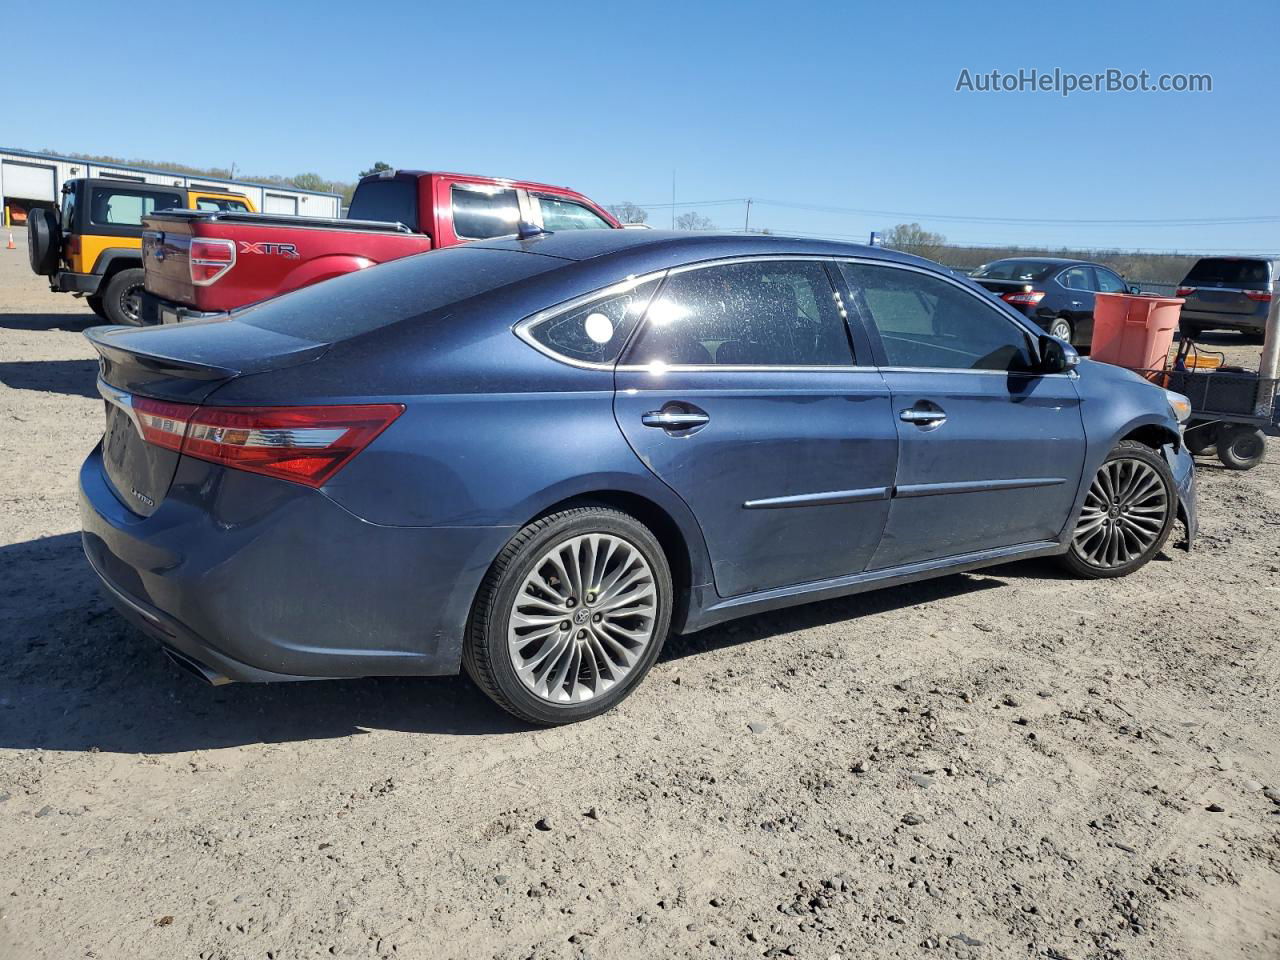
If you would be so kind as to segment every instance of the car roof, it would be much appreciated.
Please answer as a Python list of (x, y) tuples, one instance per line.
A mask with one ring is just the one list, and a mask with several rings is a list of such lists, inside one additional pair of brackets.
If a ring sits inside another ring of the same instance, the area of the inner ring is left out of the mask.
[(633, 251), (656, 255), (668, 255), (673, 262), (738, 256), (793, 255), (858, 257), (927, 265), (936, 270), (945, 269), (938, 264), (907, 254), (882, 248), (844, 242), (772, 235), (754, 235), (658, 230), (601, 230), (546, 232), (527, 239), (506, 238), (470, 243), (471, 247), (524, 252), (578, 261)]

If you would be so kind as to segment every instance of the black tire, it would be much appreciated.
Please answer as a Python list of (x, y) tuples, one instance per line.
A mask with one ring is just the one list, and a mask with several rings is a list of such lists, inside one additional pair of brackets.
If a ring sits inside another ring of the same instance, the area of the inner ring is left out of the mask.
[[(558, 725), (589, 719), (614, 707), (638, 685), (657, 659), (669, 630), (673, 595), (670, 566), (659, 543), (650, 530), (628, 514), (603, 506), (580, 506), (552, 514), (527, 525), (507, 545), (488, 571), (475, 600), (463, 648), (463, 666), (470, 677), (492, 701), (520, 720), (538, 725)], [(555, 703), (536, 694), (519, 678), (509, 650), (508, 629), (512, 611), (522, 587), (542, 558), (558, 544), (586, 534), (604, 534), (623, 540), (648, 563), (655, 595), (650, 639), (628, 671), (610, 687), (581, 702), (569, 704)]]
[(85, 301), (95, 315), (108, 320), (102, 297), (98, 295), (90, 295), (85, 297)]
[(1157, 451), (1137, 441), (1123, 440), (1108, 455), (1099, 469), (1100, 474), (1116, 461), (1137, 461), (1153, 470), (1163, 487), (1165, 508), (1163, 516), (1150, 544), (1125, 561), (1105, 566), (1091, 560), (1086, 549), (1079, 542), (1080, 530), (1085, 521), (1084, 516), (1077, 518), (1070, 547), (1060, 559), (1066, 569), (1075, 576), (1088, 579), (1114, 578), (1128, 575), (1145, 565), (1162, 549), (1170, 534), (1177, 516), (1178, 502), (1175, 481), (1169, 465)]
[(1218, 429), (1217, 455), (1221, 463), (1226, 467), (1233, 470), (1249, 470), (1261, 463), (1264, 459), (1266, 450), (1265, 435), (1261, 429), (1244, 424), (1225, 424)]
[[(1070, 320), (1066, 317), (1058, 317), (1050, 321), (1048, 331), (1051, 335), (1056, 336), (1069, 343), (1073, 343), (1074, 333), (1074, 326)], [(1065, 329), (1065, 335), (1062, 334)]]
[(1200, 339), (1204, 332), (1204, 327), (1198, 324), (1190, 323), (1184, 321), (1180, 323), (1179, 329), (1180, 335), (1182, 340), (1196, 340)]
[(61, 231), (56, 214), (48, 208), (36, 207), (28, 211), (28, 252), (31, 269), (37, 274), (50, 277), (57, 271), (61, 250)]
[(140, 316), (140, 304), (141, 294), (144, 288), (145, 273), (141, 267), (124, 269), (114, 274), (107, 282), (101, 298), (106, 317), (114, 324), (140, 325), (141, 321)]
[(1194, 456), (1211, 456), (1215, 454), (1219, 428), (1217, 424), (1203, 421), (1199, 423), (1191, 422), (1184, 433), (1184, 441), (1190, 453)]

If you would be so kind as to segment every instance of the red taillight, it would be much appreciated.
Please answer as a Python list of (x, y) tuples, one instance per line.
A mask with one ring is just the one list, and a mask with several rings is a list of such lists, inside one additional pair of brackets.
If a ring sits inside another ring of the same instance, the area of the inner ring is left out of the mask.
[(1021, 306), (1034, 306), (1039, 304), (1046, 294), (1042, 291), (1031, 291), (1006, 293), (1001, 297), (1004, 301), (1012, 305)]
[(224, 466), (320, 487), (387, 428), (406, 409), (400, 404), (343, 405), (296, 407), (202, 407), (135, 397), (130, 402), (146, 442)]
[(189, 249), (189, 269), (192, 284), (204, 286), (214, 283), (235, 264), (235, 244), (230, 240), (193, 238)]
[(79, 256), (82, 250), (81, 239), (81, 235), (73, 234), (68, 241), (66, 254), (69, 258)]
[(197, 408), (192, 405), (160, 401), (143, 397), (132, 397), (131, 406), (144, 439), (153, 445), (180, 452), (191, 416)]
[(1257, 291), (1244, 291), (1245, 295), (1251, 300), (1262, 303), (1270, 303), (1273, 295), (1269, 292)]
[(1193, 286), (1178, 286), (1175, 292), (1175, 296), (1180, 297), (1185, 297), (1189, 296), (1195, 292), (1197, 288)]

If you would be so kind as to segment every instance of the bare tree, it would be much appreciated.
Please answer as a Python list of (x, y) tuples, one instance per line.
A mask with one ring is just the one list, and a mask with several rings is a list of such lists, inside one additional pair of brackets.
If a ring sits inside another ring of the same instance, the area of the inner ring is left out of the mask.
[(621, 223), (625, 224), (648, 223), (648, 211), (629, 201), (619, 203), (607, 206), (606, 210)]
[(676, 220), (676, 229), (687, 231), (704, 231), (716, 229), (715, 224), (708, 218), (694, 211), (689, 211), (678, 216)]
[(946, 243), (945, 235), (924, 230), (918, 223), (895, 225), (884, 237), (883, 243), (886, 247), (937, 261), (943, 254)]

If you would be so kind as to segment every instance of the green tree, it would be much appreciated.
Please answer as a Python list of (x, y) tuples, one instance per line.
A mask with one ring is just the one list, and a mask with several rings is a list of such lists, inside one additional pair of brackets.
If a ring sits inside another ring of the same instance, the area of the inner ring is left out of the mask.
[(319, 174), (312, 172), (307, 172), (295, 176), (291, 178), (295, 187), (302, 190), (307, 190), (319, 192), (329, 192), (331, 188), (330, 182), (322, 178)]
[(925, 230), (917, 223), (895, 225), (884, 237), (883, 243), (886, 247), (937, 261), (943, 253), (946, 243), (945, 236)]
[(360, 172), (359, 177), (361, 178), (386, 171), (391, 171), (394, 169), (391, 165), (381, 161), (377, 161), (371, 168)]
[(607, 206), (606, 210), (622, 224), (636, 223), (646, 223), (648, 219), (648, 212), (644, 209), (629, 201), (619, 203)]

